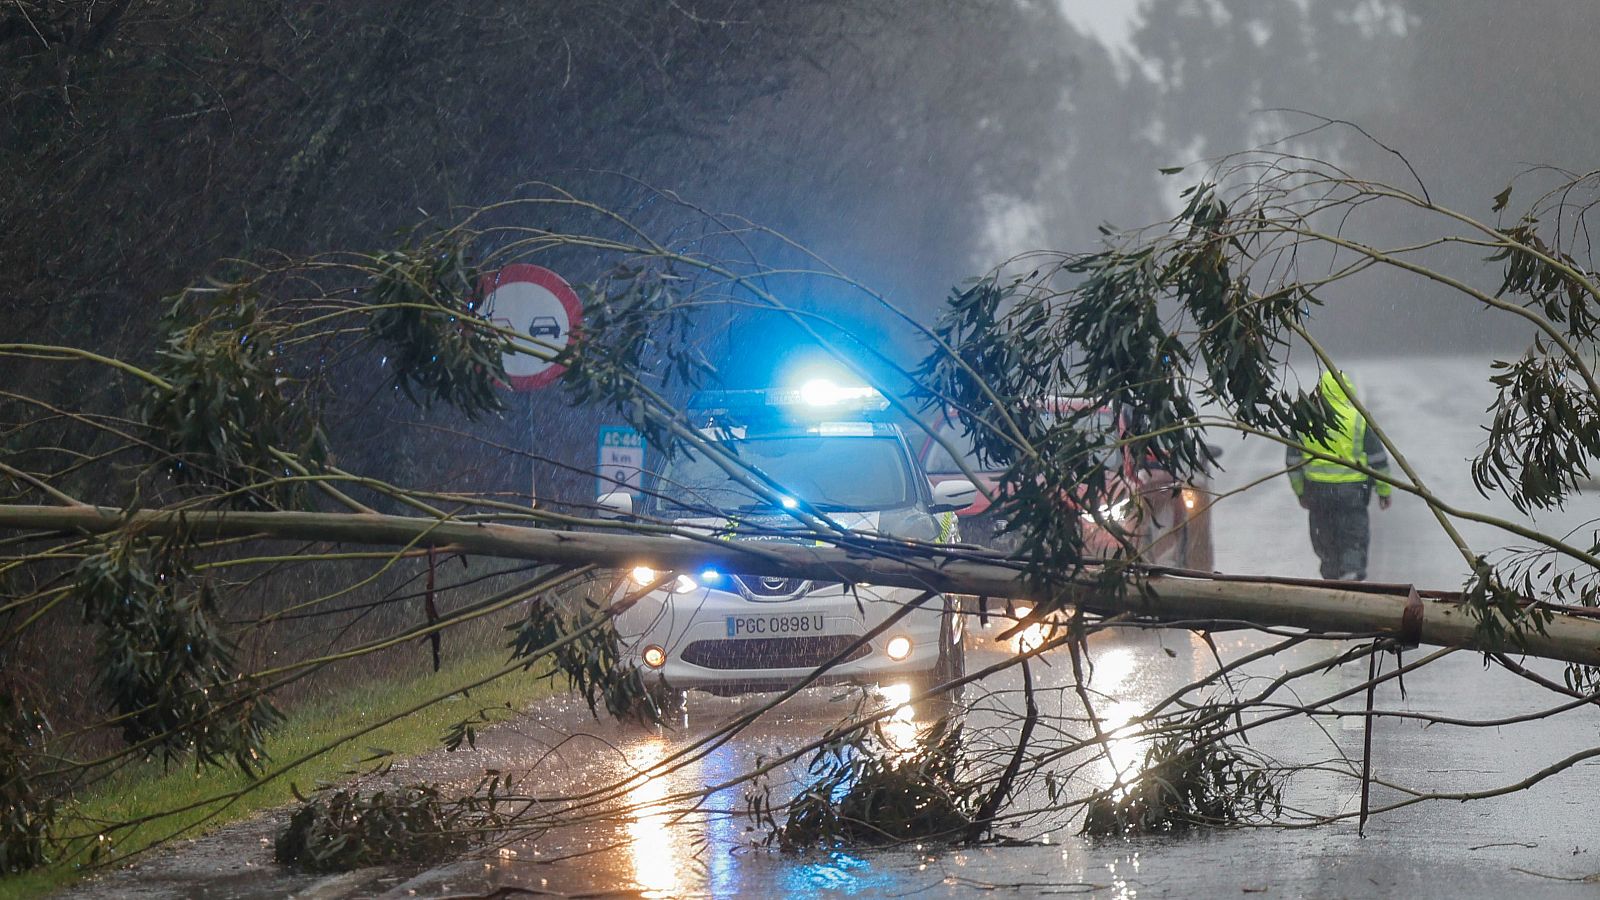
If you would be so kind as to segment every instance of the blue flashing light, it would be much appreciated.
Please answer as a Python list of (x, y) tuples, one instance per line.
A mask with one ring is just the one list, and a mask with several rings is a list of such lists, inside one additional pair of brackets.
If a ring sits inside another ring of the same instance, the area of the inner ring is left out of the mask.
[(712, 568), (706, 568), (700, 574), (700, 581), (710, 584), (719, 582), (722, 578), (722, 573), (716, 569)]
[(828, 379), (819, 378), (806, 381), (799, 389), (799, 399), (806, 405), (816, 407), (835, 407), (845, 405), (867, 404), (881, 399), (881, 395), (873, 388), (866, 386), (841, 386)]
[(688, 410), (719, 423), (760, 421), (815, 421), (820, 418), (867, 417), (888, 410), (889, 402), (877, 389), (863, 385), (842, 385), (827, 379), (808, 380), (801, 387), (767, 390), (718, 390), (697, 392), (689, 401)]
[(781, 506), (786, 509), (797, 509), (798, 503), (793, 497), (783, 496), (780, 499)]

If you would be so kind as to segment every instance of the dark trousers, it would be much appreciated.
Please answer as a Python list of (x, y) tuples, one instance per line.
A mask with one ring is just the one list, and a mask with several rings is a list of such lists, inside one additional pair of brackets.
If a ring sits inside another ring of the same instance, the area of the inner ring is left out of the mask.
[(1368, 504), (1371, 489), (1368, 483), (1319, 483), (1307, 480), (1303, 493), (1309, 510), (1311, 543), (1319, 559), (1322, 577), (1328, 579), (1364, 580), (1366, 576), (1368, 548), (1370, 535)]

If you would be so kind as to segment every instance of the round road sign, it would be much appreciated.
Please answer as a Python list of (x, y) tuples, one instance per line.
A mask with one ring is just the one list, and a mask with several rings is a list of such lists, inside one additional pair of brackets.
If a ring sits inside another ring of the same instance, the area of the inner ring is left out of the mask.
[[(527, 264), (514, 264), (484, 275), (480, 289), (485, 300), (482, 314), (496, 325), (516, 331), (531, 338), (551, 355), (568, 346), (581, 320), (581, 303), (573, 290), (559, 275), (543, 267)], [(565, 368), (530, 353), (507, 354), (503, 363), (512, 390), (529, 391), (548, 385), (561, 375)]]

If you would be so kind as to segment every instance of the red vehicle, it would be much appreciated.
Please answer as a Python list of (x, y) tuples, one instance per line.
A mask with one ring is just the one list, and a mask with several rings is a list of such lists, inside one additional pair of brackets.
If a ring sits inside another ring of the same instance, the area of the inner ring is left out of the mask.
[[(1208, 481), (1202, 477), (1183, 480), (1151, 459), (1126, 450), (1120, 442), (1131, 433), (1126, 415), (1119, 417), (1101, 408), (1090, 421), (1097, 421), (1108, 438), (1103, 462), (1109, 468), (1107, 483), (1113, 500), (1094, 512), (1083, 510), (1078, 498), (1063, 498), (1063, 505), (1077, 518), (1083, 531), (1085, 549), (1092, 556), (1107, 558), (1117, 554), (1122, 545), (1107, 525), (1118, 528), (1131, 538), (1142, 562), (1210, 572), (1214, 564), (1209, 508), (1214, 498)], [(918, 458), (934, 485), (946, 480), (967, 478), (963, 464), (989, 495), (995, 494), (1002, 472), (980, 465), (959, 422), (952, 414), (943, 416), (933, 427), (943, 441), (964, 455), (961, 464), (931, 435), (924, 438)], [(1015, 537), (1005, 533), (1005, 523), (991, 507), (990, 500), (982, 494), (974, 504), (959, 511), (962, 541), (1003, 550), (1010, 550)], [(1049, 401), (1048, 415), (1077, 412), (1087, 408), (1083, 401), (1059, 399)]]

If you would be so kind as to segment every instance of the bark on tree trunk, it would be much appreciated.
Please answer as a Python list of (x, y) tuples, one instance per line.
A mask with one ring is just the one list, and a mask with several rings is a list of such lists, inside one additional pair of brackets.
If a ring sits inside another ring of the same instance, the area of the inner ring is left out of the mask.
[[(252, 537), (420, 549), (430, 547), (484, 556), (568, 565), (592, 564), (615, 569), (645, 564), (661, 570), (697, 571), (708, 566), (731, 572), (907, 587), (949, 593), (1026, 599), (1030, 595), (1015, 566), (910, 550), (885, 540), (878, 556), (858, 550), (765, 542), (750, 543), (453, 522), (394, 515), (308, 512), (135, 511), (129, 516), (107, 507), (0, 505), (0, 531), (107, 533), (124, 528), (151, 534), (187, 533), (200, 538)], [(1406, 633), (1408, 594), (1275, 582), (1257, 577), (1245, 580), (1157, 575), (1141, 580), (1142, 589), (1113, 594), (1082, 583), (1069, 588), (1078, 606), (1102, 614), (1126, 613), (1155, 620), (1190, 623), (1245, 623), (1341, 633), (1390, 633), (1433, 645), (1479, 648), (1475, 622), (1460, 599), (1420, 598), (1420, 620)], [(1543, 634), (1527, 634), (1527, 655), (1600, 666), (1600, 620), (1558, 612)]]

